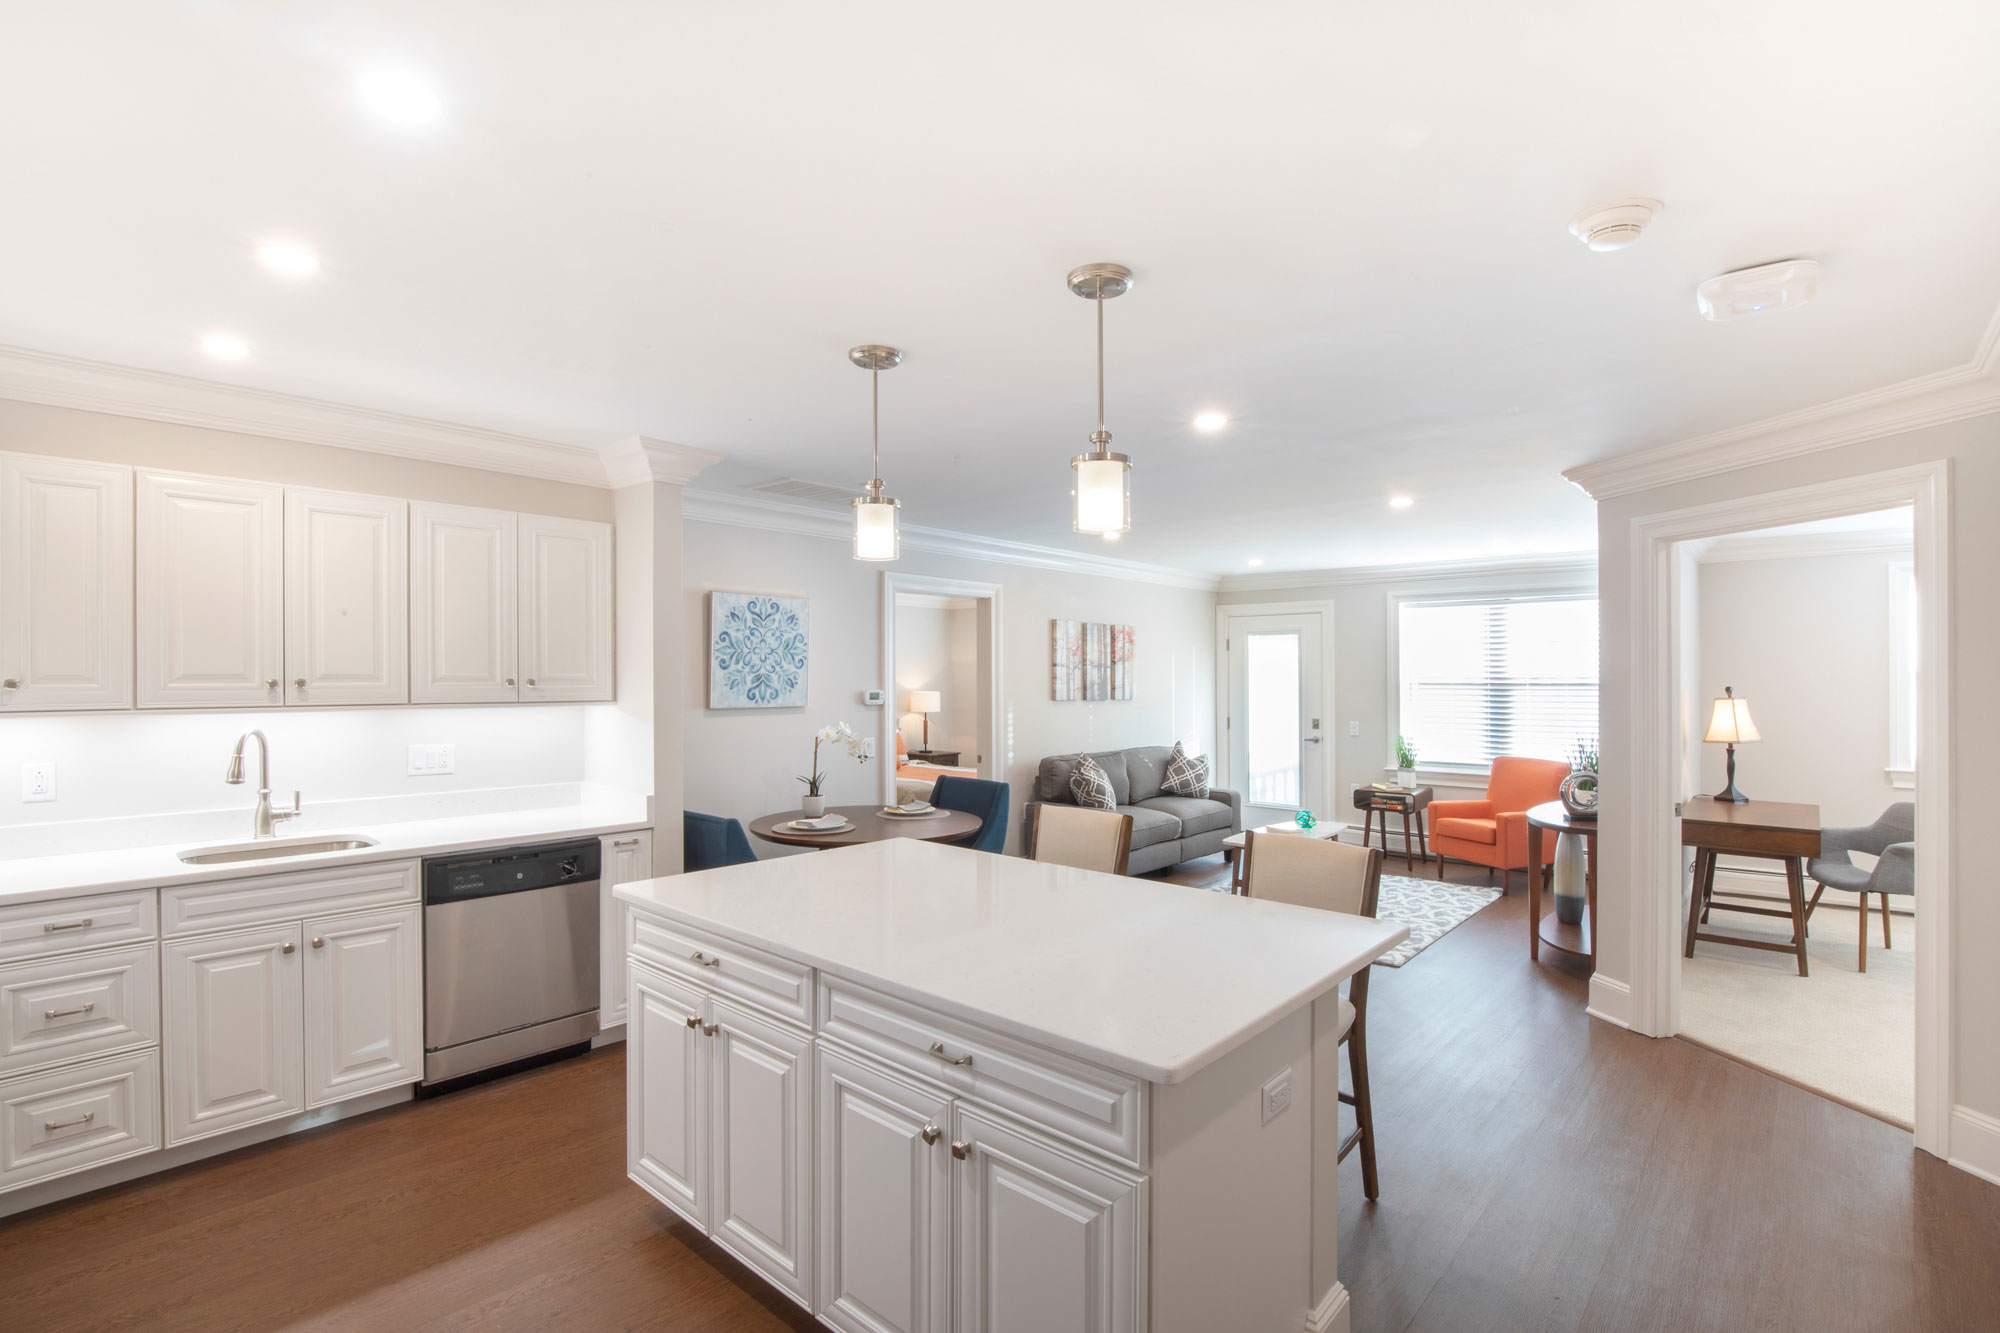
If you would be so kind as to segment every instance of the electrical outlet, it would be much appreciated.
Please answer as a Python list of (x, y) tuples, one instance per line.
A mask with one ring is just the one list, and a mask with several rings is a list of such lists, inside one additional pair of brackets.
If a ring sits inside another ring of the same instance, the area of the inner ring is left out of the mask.
[(21, 801), (26, 802), (47, 802), (56, 800), (56, 764), (52, 761), (32, 761), (22, 765), (22, 790)]
[(1292, 1097), (1292, 1069), (1288, 1066), (1262, 1087), (1262, 1122), (1267, 1124), (1290, 1108)]
[(1359, 737), (1361, 734), (1361, 723), (1357, 720), (1351, 720), (1348, 725), (1348, 735), (1351, 737)]
[(431, 744), (427, 745), (411, 745), (408, 750), (408, 775), (431, 776), (450, 774), (455, 771), (454, 747), (449, 744)]

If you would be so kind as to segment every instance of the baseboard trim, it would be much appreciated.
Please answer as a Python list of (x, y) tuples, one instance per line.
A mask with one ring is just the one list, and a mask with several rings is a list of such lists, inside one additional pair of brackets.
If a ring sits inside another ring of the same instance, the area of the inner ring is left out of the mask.
[(2000, 1185), (2000, 1119), (1961, 1105), (1953, 1106), (1950, 1119), (1949, 1161), (1951, 1165), (1996, 1185)]
[(1586, 1013), (1590, 1016), (1607, 1022), (1624, 1029), (1631, 1030), (1632, 994), (1629, 984), (1599, 973), (1590, 978)]
[(1337, 1280), (1319, 1303), (1309, 1314), (1305, 1325), (1306, 1333), (1350, 1333), (1350, 1308), (1348, 1290)]

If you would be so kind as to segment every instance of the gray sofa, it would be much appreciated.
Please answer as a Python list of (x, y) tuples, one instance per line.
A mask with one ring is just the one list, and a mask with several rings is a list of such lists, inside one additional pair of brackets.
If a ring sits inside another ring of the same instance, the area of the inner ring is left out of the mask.
[[(1242, 799), (1236, 792), (1211, 788), (1204, 799), (1164, 793), (1162, 784), (1173, 747), (1152, 746), (1089, 754), (1109, 775), (1119, 812), (1132, 816), (1133, 828), (1128, 870), (1135, 875), (1222, 851), (1223, 840), (1242, 829)], [(1070, 776), (1082, 754), (1051, 756), (1041, 761), (1032, 805), (1039, 803), (1075, 804), (1070, 791)]]

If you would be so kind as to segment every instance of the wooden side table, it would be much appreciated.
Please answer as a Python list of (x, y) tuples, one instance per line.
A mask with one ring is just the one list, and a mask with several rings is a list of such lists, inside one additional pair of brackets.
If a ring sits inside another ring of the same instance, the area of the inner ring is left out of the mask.
[[(1540, 948), (1544, 943), (1560, 951), (1587, 958), (1594, 973), (1595, 963), (1595, 920), (1597, 873), (1596, 820), (1572, 817), (1560, 802), (1548, 802), (1526, 811), (1528, 830), (1529, 929), (1531, 960), (1538, 961)], [(1584, 838), (1586, 849), (1586, 903), (1581, 923), (1572, 925), (1560, 921), (1553, 909), (1545, 917), (1542, 911), (1543, 861), (1542, 851), (1544, 832)]]
[[(1682, 803), (1682, 844), (1696, 851), (1683, 956), (1691, 958), (1698, 940), (1795, 954), (1799, 977), (1808, 976), (1804, 861), (1821, 853), (1820, 814), (1817, 805), (1754, 801), (1734, 803), (1703, 796)], [(1784, 864), (1788, 891), (1785, 910), (1712, 900), (1716, 861), (1721, 854), (1778, 860)], [(1701, 931), (1712, 909), (1789, 919), (1794, 930), (1789, 943)]]
[[(1410, 788), (1384, 789), (1358, 784), (1352, 791), (1353, 807), (1365, 814), (1362, 846), (1367, 846), (1372, 832), (1374, 815), (1382, 813), (1381, 832), (1385, 862), (1388, 856), (1389, 819), (1392, 814), (1401, 813), (1405, 845), (1406, 872), (1414, 869), (1412, 845), (1421, 848), (1421, 858), (1427, 866), (1429, 859), (1425, 810), (1431, 802), (1433, 790), (1429, 785)], [(1411, 824), (1414, 816), (1416, 834), (1414, 845), (1411, 837)]]
[(955, 751), (913, 750), (907, 752), (907, 758), (912, 761), (944, 767), (956, 767), (960, 765), (960, 752)]

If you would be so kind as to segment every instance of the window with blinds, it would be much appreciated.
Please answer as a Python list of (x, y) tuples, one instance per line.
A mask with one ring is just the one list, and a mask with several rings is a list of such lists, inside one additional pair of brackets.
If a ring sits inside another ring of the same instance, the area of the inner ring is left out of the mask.
[(1567, 759), (1578, 740), (1595, 740), (1598, 734), (1598, 617), (1595, 597), (1405, 602), (1399, 605), (1400, 730), (1417, 748), (1419, 764), (1487, 766), (1498, 755)]

